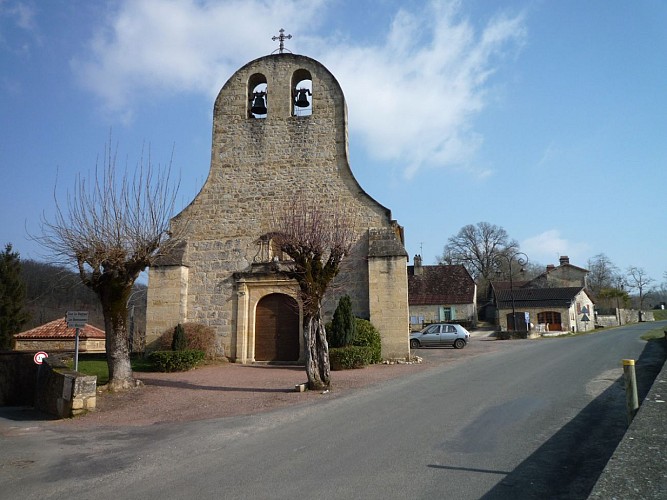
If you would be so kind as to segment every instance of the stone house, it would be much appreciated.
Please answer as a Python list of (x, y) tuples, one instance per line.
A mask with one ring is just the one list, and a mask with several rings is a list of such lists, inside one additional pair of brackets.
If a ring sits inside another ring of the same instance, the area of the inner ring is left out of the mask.
[(552, 264), (546, 266), (546, 271), (534, 278), (523, 285), (525, 287), (539, 288), (556, 287), (587, 287), (586, 277), (589, 272), (588, 270), (571, 264), (568, 256), (561, 256), (559, 259), (559, 265), (555, 266)]
[(416, 255), (413, 260), (414, 266), (408, 266), (408, 297), (410, 317), (410, 330), (415, 331), (422, 329), (425, 324), (446, 321), (457, 322), (466, 327), (475, 327), (477, 322), (477, 287), (472, 277), (463, 265), (441, 265), (423, 266), (421, 255)]
[[(76, 328), (67, 328), (67, 320), (61, 318), (32, 329), (14, 335), (14, 350), (35, 352), (40, 351), (52, 352), (61, 351), (75, 351), (75, 342)], [(79, 352), (102, 353), (106, 352), (106, 340), (104, 331), (91, 325), (87, 324), (79, 330)]]
[(171, 221), (172, 235), (179, 240), (176, 249), (149, 269), (146, 336), (148, 349), (158, 336), (179, 323), (198, 322), (215, 328), (218, 353), (236, 362), (273, 361), (302, 361), (304, 357), (302, 329), (303, 311), (297, 284), (282, 274), (289, 262), (274, 242), (275, 216), (296, 197), (344, 213), (356, 235), (353, 247), (323, 304), (325, 317), (331, 317), (340, 295), (350, 295), (355, 315), (370, 320), (381, 332), (383, 358), (404, 358), (409, 355), (408, 334), (407, 261), (402, 228), (392, 217), (390, 210), (369, 196), (357, 182), (349, 166), (347, 110), (343, 92), (334, 75), (317, 60), (287, 52), (254, 59), (235, 72), (222, 88), (214, 104), (211, 160), (209, 176), (195, 199)]
[[(506, 289), (496, 290), (496, 301), (498, 324), (501, 331), (526, 331), (530, 328), (538, 333), (559, 332), (578, 332), (594, 330), (594, 321), (593, 302), (584, 287), (552, 287), (550, 288), (520, 288), (512, 290)], [(516, 316), (516, 327), (513, 321), (513, 308)]]

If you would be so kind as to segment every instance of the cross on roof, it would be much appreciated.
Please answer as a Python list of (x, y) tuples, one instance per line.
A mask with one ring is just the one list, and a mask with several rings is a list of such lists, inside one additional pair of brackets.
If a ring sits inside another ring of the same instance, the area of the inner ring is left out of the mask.
[(279, 53), (283, 53), (285, 49), (284, 46), (284, 41), (287, 39), (292, 39), (292, 34), (286, 35), (284, 33), (285, 30), (282, 27), (279, 31), (279, 36), (273, 36), (272, 39), (274, 41), (279, 40), (279, 50), (278, 48)]

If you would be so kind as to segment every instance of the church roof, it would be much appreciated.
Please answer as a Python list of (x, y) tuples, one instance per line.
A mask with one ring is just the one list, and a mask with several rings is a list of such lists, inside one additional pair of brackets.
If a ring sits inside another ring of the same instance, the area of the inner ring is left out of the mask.
[[(76, 329), (67, 327), (66, 319), (61, 318), (29, 330), (14, 335), (14, 338), (23, 340), (30, 339), (75, 339)], [(88, 324), (86, 324), (83, 328), (79, 329), (79, 339), (105, 339), (105, 331)]]
[(435, 305), (458, 304), (472, 304), (475, 299), (475, 283), (463, 265), (437, 265), (435, 266), (421, 266), (421, 274), (415, 274), (415, 266), (408, 266), (408, 299), (410, 305)]

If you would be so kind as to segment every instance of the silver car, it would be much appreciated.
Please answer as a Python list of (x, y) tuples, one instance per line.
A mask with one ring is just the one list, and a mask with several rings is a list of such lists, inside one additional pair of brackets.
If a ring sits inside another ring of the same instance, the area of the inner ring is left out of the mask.
[(463, 326), (456, 324), (433, 324), (426, 327), (422, 330), (418, 332), (414, 332), (410, 334), (410, 348), (428, 347), (451, 346), (460, 349), (466, 346), (470, 338), (470, 334)]

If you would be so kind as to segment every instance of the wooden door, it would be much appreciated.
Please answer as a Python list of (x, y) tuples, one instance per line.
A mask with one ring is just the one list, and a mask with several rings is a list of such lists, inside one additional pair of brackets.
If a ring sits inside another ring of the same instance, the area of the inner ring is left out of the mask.
[(299, 314), (297, 302), (292, 298), (283, 294), (270, 294), (260, 300), (256, 309), (255, 334), (255, 361), (297, 361), (299, 357)]

